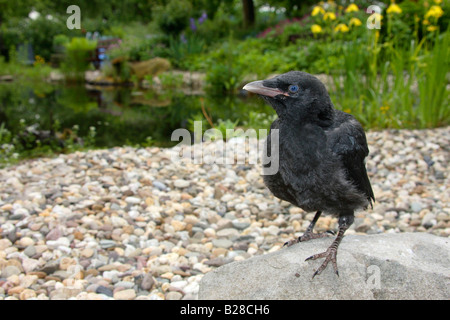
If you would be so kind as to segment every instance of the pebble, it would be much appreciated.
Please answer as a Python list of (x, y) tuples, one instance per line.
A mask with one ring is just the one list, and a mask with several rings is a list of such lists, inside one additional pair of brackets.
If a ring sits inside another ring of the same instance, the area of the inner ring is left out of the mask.
[[(234, 164), (230, 165), (175, 163), (170, 160), (179, 147), (140, 149), (125, 147), (60, 155), (52, 159), (34, 159), (0, 170), (0, 300), (59, 299), (99, 300), (110, 299), (161, 300), (197, 299), (200, 281), (205, 274), (225, 264), (280, 250), (285, 242), (303, 234), (314, 215), (274, 197), (265, 187), (260, 174), (260, 165)], [(450, 127), (431, 130), (390, 130), (367, 132), (370, 154), (366, 162), (376, 200), (373, 208), (357, 212), (348, 233), (411, 232), (427, 232), (444, 237), (450, 237), (450, 209), (448, 204)], [(318, 220), (315, 231), (338, 230), (337, 218), (325, 215)], [(205, 147), (212, 148), (215, 142), (209, 142)]]
[(144, 275), (140, 286), (141, 288), (141, 289), (145, 290), (150, 291), (155, 284), (155, 279), (148, 273)]
[(162, 191), (166, 190), (167, 188), (167, 187), (164, 183), (157, 180), (156, 180), (154, 181), (153, 182), (153, 186)]
[(37, 253), (36, 248), (35, 246), (31, 245), (27, 246), (24, 250), (23, 253), (29, 257), (31, 257), (35, 255)]
[(186, 180), (182, 179), (178, 179), (174, 181), (174, 186), (178, 188), (187, 188), (190, 184), (190, 182)]
[(179, 292), (175, 291), (171, 291), (167, 293), (165, 297), (166, 300), (181, 300), (183, 296), (183, 294)]
[(423, 207), (422, 203), (418, 202), (412, 202), (411, 205), (411, 210), (414, 212), (419, 212), (421, 211)]
[(10, 276), (17, 275), (21, 274), (21, 270), (17, 267), (12, 265), (8, 266), (6, 266), (6, 267), (2, 269), (1, 276), (4, 278), (9, 278)]
[(99, 285), (95, 290), (96, 293), (99, 294), (103, 294), (110, 297), (113, 297), (114, 293), (113, 292), (110, 288), (103, 286)]
[(126, 197), (125, 202), (129, 203), (130, 204), (138, 204), (142, 201), (141, 200), (140, 198), (129, 196), (131, 197)]
[(20, 300), (26, 300), (37, 297), (36, 296), (36, 292), (34, 290), (28, 289), (24, 289), (19, 295)]
[(31, 246), (35, 244), (35, 242), (32, 238), (28, 237), (24, 237), (19, 240), (19, 245), (23, 247)]
[(230, 248), (233, 244), (233, 242), (227, 239), (214, 239), (212, 242), (212, 243), (214, 247), (223, 248)]
[(127, 289), (119, 291), (118, 291), (113, 294), (114, 299), (119, 300), (134, 300), (132, 299), (136, 298), (136, 292), (132, 289)]

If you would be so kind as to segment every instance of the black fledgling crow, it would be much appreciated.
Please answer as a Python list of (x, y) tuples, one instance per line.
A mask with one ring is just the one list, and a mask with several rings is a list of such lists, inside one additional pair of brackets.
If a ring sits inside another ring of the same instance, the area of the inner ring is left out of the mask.
[(292, 71), (271, 79), (252, 82), (244, 86), (245, 90), (261, 95), (275, 110), (278, 116), (271, 126), (271, 130), (279, 129), (279, 142), (271, 141), (271, 134), (266, 141), (266, 150), (269, 151), (271, 143), (279, 143), (279, 168), (276, 174), (264, 175), (264, 183), (276, 197), (289, 202), (307, 211), (316, 211), (315, 217), (304, 234), (297, 239), (285, 243), (288, 247), (296, 243), (326, 236), (326, 233), (319, 234), (313, 233), (313, 229), (322, 212), (339, 216), (339, 229), (337, 237), (325, 252), (311, 256), (307, 260), (326, 258), (313, 277), (321, 273), (331, 260), (337, 276), (338, 272), (336, 260), (337, 249), (346, 231), (353, 222), (355, 210), (368, 207), (375, 199), (367, 174), (364, 161), (369, 152), (365, 134), (361, 124), (351, 115), (335, 109), (324, 85), (315, 77), (305, 72)]

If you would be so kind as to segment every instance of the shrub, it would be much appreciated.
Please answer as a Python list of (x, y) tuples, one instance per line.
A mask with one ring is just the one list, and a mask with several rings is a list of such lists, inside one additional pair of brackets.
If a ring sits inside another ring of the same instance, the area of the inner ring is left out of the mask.
[(190, 17), (192, 12), (192, 6), (190, 2), (186, 0), (170, 0), (164, 7), (160, 6), (156, 7), (153, 13), (153, 17), (156, 21), (160, 29), (165, 33), (173, 35), (177, 35), (188, 26)]
[(8, 21), (8, 23), (3, 26), (2, 25), (4, 46), (7, 48), (13, 46), (17, 48), (19, 45), (27, 43), (32, 45), (34, 54), (42, 57), (48, 62), (50, 59), (53, 47), (53, 37), (61, 33), (63, 31), (68, 30), (65, 24), (65, 20), (54, 18), (50, 19), (45, 17), (39, 17), (38, 19), (32, 20), (27, 18), (23, 19), (12, 19)]
[(66, 76), (70, 80), (80, 80), (84, 79), (84, 72), (89, 69), (90, 62), (89, 60), (92, 54), (93, 50), (95, 50), (97, 44), (96, 41), (91, 41), (85, 38), (79, 38), (75, 37), (77, 38), (72, 38), (71, 42), (70, 42), (65, 45), (66, 53), (62, 67), (62, 69)]

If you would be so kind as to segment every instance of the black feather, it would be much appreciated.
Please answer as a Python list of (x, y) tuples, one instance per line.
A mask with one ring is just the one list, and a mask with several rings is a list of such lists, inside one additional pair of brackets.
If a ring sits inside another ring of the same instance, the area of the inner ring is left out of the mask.
[[(353, 116), (335, 109), (323, 84), (316, 78), (306, 73), (300, 72), (291, 72), (272, 79), (263, 81), (264, 87), (272, 90), (279, 90), (280, 94), (276, 96), (263, 96), (275, 109), (279, 117), (271, 126), (271, 130), (279, 129), (279, 171), (272, 175), (264, 175), (265, 183), (275, 196), (302, 208), (307, 211), (319, 211), (339, 215), (352, 215), (355, 210), (366, 207), (374, 201), (374, 196), (366, 170), (364, 160), (369, 152), (365, 135), (363, 128)], [(299, 93), (292, 94), (285, 90), (292, 84), (297, 84), (300, 88)], [(268, 150), (275, 141), (271, 141), (270, 134), (265, 144)]]

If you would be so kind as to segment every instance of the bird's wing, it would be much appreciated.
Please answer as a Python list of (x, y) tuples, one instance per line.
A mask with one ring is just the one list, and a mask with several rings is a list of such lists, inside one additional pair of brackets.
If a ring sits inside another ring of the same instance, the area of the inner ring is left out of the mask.
[(375, 200), (373, 192), (367, 173), (364, 161), (365, 158), (369, 153), (366, 137), (363, 129), (359, 122), (350, 115), (344, 113), (340, 115), (341, 120), (335, 127), (327, 132), (327, 136), (328, 144), (332, 152), (340, 156), (348, 179), (362, 192), (365, 194), (370, 204)]

